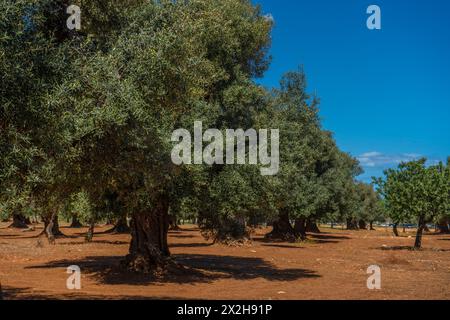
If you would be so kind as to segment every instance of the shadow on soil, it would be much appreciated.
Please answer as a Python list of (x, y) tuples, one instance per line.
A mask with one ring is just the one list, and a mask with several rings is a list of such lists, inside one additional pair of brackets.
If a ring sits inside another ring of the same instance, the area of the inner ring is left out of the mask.
[(180, 265), (180, 267), (167, 273), (157, 277), (126, 272), (121, 268), (120, 263), (124, 257), (122, 256), (102, 256), (88, 257), (78, 260), (62, 260), (50, 262), (45, 264), (26, 267), (26, 269), (38, 269), (65, 268), (71, 265), (78, 265), (84, 274), (88, 274), (93, 277), (96, 281), (111, 285), (117, 284), (140, 285), (171, 283), (187, 284), (206, 283), (221, 279), (231, 279), (245, 280), (261, 278), (271, 281), (292, 281), (304, 278), (316, 278), (321, 277), (311, 270), (301, 269), (279, 269), (272, 264), (260, 258), (241, 257), (195, 254), (178, 254), (173, 256), (174, 260)]
[[(343, 240), (350, 240), (351, 238), (347, 236), (340, 236), (324, 233), (308, 233), (307, 240), (306, 242), (323, 244), (328, 243), (337, 243)], [(300, 249), (301, 247), (293, 245), (288, 245), (285, 240), (275, 239), (271, 239), (263, 237), (261, 238), (254, 238), (253, 241), (264, 243), (263, 246), (268, 246), (281, 248), (285, 248)]]
[(419, 249), (417, 249), (412, 246), (384, 246), (382, 247), (378, 247), (374, 249), (376, 249), (386, 251), (403, 251), (422, 252), (426, 251), (439, 252), (450, 252), (450, 249), (432, 248), (427, 247), (423, 247)]
[(44, 292), (36, 291), (31, 288), (23, 288), (3, 287), (3, 299), (6, 300), (176, 300), (180, 298), (174, 297), (162, 297), (154, 298), (146, 296), (135, 296), (131, 295), (127, 296), (100, 295), (78, 294), (74, 293), (66, 294), (52, 294), (50, 295)]

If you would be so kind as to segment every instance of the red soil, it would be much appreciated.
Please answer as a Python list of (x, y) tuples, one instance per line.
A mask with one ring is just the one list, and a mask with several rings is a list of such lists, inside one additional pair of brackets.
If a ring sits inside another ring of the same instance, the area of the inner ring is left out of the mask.
[[(46, 239), (34, 237), (42, 230), (42, 225), (35, 225), (36, 231), (28, 232), (6, 228), (8, 224), (2, 223), (0, 227), (0, 278), (5, 299), (450, 299), (450, 236), (429, 234), (423, 238), (424, 249), (420, 251), (408, 250), (414, 242), (413, 233), (397, 238), (392, 237), (390, 230), (381, 229), (377, 231), (348, 231), (322, 228), (323, 234), (309, 235), (310, 241), (297, 244), (265, 241), (262, 235), (269, 230), (258, 230), (251, 245), (235, 247), (213, 244), (203, 239), (195, 226), (184, 226), (182, 231), (170, 233), (169, 240), (173, 257), (186, 268), (187, 272), (170, 274), (160, 279), (153, 279), (148, 276), (123, 273), (119, 266), (121, 260), (128, 252), (129, 235), (96, 234), (92, 243), (84, 243), (84, 229), (61, 228), (68, 237), (57, 239), (56, 245), (49, 245)], [(67, 290), (66, 285), (66, 268), (71, 265), (79, 265), (82, 272), (82, 290)], [(375, 264), (381, 266), (382, 290), (368, 290), (366, 284), (368, 267)], [(100, 233), (111, 227), (96, 228)]]

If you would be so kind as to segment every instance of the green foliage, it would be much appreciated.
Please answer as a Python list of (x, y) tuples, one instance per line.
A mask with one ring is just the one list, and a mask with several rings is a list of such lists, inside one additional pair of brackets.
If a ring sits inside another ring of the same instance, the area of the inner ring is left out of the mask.
[[(81, 32), (69, 31), (63, 26), (67, 17), (64, 0), (21, 0), (0, 2), (0, 72), (3, 78), (0, 93), (0, 183), (0, 199), (10, 210), (32, 206), (43, 216), (62, 211), (67, 215), (77, 215), (86, 222), (112, 215), (116, 217), (151, 212), (162, 198), (170, 201), (170, 213), (182, 217), (197, 217), (201, 226), (216, 238), (245, 237), (248, 221), (274, 221), (280, 211), (287, 212), (291, 219), (306, 218), (338, 220), (365, 214), (369, 220), (378, 215), (372, 192), (360, 195), (354, 178), (361, 172), (356, 159), (338, 149), (331, 133), (322, 129), (318, 112), (319, 99), (306, 93), (306, 77), (303, 70), (288, 73), (281, 79), (280, 88), (271, 92), (255, 83), (255, 78), (263, 75), (270, 61), (268, 54), (272, 24), (250, 1), (234, 0), (157, 1), (126, 0), (74, 1), (83, 7), (82, 28)], [(256, 166), (228, 165), (174, 166), (169, 155), (173, 146), (170, 140), (172, 132), (179, 128), (190, 129), (198, 119), (206, 126), (223, 130), (229, 128), (280, 129), (280, 173), (273, 177), (263, 177)]]
[(374, 190), (373, 185), (369, 184), (362, 183), (358, 183), (356, 186), (358, 195), (359, 196), (358, 203), (358, 209), (356, 215), (356, 219), (365, 221), (366, 222), (372, 222), (376, 221), (380, 222), (384, 220), (385, 213), (381, 199), (378, 193)]
[(390, 169), (385, 171), (386, 178), (375, 179), (378, 189), (385, 201), (387, 209), (392, 220), (396, 222), (403, 222), (422, 217), (429, 223), (438, 215), (448, 213), (449, 207), (449, 194), (450, 180), (448, 174), (448, 167), (441, 163), (432, 166), (426, 167), (426, 159), (419, 159), (421, 160), (400, 164), (398, 169)]
[(64, 216), (69, 220), (75, 217), (81, 222), (87, 224), (91, 219), (94, 212), (88, 196), (85, 192), (80, 192), (71, 195), (62, 210)]

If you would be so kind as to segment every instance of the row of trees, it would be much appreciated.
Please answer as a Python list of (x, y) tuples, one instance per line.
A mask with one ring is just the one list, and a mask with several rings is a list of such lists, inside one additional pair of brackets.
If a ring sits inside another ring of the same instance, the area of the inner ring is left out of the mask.
[[(3, 77), (0, 92), (0, 203), (17, 225), (26, 223), (26, 213), (31, 211), (45, 222), (45, 233), (52, 242), (58, 233), (58, 215), (84, 212), (83, 219), (90, 226), (87, 241), (93, 237), (95, 223), (103, 219), (118, 221), (118, 229), (127, 228), (127, 216), (131, 219), (131, 245), (125, 264), (129, 269), (147, 272), (166, 264), (170, 255), (167, 240), (169, 225), (179, 217), (195, 217), (206, 236), (218, 241), (242, 239), (248, 235), (248, 225), (273, 221), (273, 232), (267, 236), (287, 239), (305, 239), (307, 230), (316, 231), (318, 221), (345, 221), (349, 229), (362, 228), (383, 217), (383, 205), (371, 186), (354, 181), (361, 170), (356, 159), (338, 149), (330, 131), (322, 130), (318, 113), (319, 98), (307, 94), (305, 76), (302, 70), (288, 73), (282, 78), (279, 89), (267, 90), (254, 81), (263, 74), (269, 64), (270, 33), (273, 21), (263, 15), (260, 8), (242, 0), (151, 1), (137, 0), (109, 1), (79, 1), (83, 16), (81, 32), (69, 31), (65, 25), (67, 4), (61, 0), (20, 0), (0, 2), (0, 73)], [(224, 130), (228, 128), (276, 128), (280, 130), (280, 173), (272, 177), (261, 176), (259, 167), (249, 165), (214, 165), (176, 166), (171, 161), (171, 134), (177, 128), (193, 128), (194, 121), (202, 121), (204, 126)]]

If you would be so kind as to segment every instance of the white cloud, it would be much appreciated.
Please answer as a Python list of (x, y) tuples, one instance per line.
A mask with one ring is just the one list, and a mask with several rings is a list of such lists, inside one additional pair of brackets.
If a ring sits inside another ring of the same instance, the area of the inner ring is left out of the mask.
[(366, 152), (368, 153), (364, 153), (359, 157), (363, 157), (366, 158), (382, 156), (382, 153), (378, 152)]
[(361, 166), (369, 168), (383, 168), (397, 165), (403, 162), (407, 162), (416, 160), (422, 158), (423, 156), (419, 154), (415, 153), (406, 153), (390, 155), (384, 154), (380, 152), (374, 151), (364, 153), (357, 157), (361, 165)]

